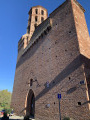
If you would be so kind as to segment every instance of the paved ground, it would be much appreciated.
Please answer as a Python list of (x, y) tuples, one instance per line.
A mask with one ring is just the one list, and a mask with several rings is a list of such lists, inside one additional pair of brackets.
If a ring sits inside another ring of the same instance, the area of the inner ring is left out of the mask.
[[(17, 116), (13, 115), (15, 116), (11, 116), (10, 115), (9, 120), (24, 120), (24, 117), (22, 116)], [(0, 117), (0, 120), (1, 120), (2, 117)], [(34, 120), (36, 119), (31, 119)]]

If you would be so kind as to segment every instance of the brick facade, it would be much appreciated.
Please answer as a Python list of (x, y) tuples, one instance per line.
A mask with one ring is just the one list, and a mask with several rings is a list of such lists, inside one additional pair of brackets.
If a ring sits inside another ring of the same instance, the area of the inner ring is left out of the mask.
[[(28, 48), (22, 55), (17, 62), (15, 76), (13, 89), (12, 100), (11, 105), (16, 113), (20, 115), (25, 115), (27, 112), (28, 105), (27, 107), (28, 95), (29, 95), (31, 90), (33, 91), (35, 98), (35, 116), (36, 120), (59, 120), (59, 105), (57, 97), (57, 93), (61, 93), (62, 97), (61, 102), (61, 115), (63, 119), (64, 115), (74, 119), (75, 120), (89, 120), (90, 118), (90, 72), (89, 74), (90, 68), (90, 53), (89, 49), (90, 43), (89, 45), (90, 40), (84, 15), (84, 10), (80, 4), (75, 0), (66, 0), (65, 2), (54, 11), (50, 14), (49, 18), (52, 22), (51, 27), (50, 29), (43, 32), (35, 41), (30, 47), (27, 46)], [(30, 80), (33, 80), (32, 85), (31, 87), (30, 85)], [(82, 81), (86, 82), (84, 84), (80, 84), (81, 82)], [(47, 83), (49, 83), (49, 86), (47, 86)], [(44, 24), (43, 22), (42, 25)], [(38, 28), (40, 27), (39, 25)]]

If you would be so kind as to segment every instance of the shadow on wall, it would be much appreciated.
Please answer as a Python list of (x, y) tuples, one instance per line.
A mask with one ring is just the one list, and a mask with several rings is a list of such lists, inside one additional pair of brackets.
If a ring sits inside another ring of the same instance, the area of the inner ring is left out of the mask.
[(84, 64), (84, 70), (86, 78), (88, 90), (89, 98), (90, 101), (90, 59), (87, 59), (87, 58), (83, 56), (83, 59), (82, 57)]
[(67, 89), (67, 94), (70, 94), (77, 90), (77, 89), (76, 85), (75, 87), (73, 87), (68, 90)]
[[(36, 96), (35, 101), (36, 101), (46, 94), (46, 93), (54, 87), (68, 76), (77, 69), (83, 64), (86, 66), (87, 66), (87, 59), (86, 61), (87, 58), (81, 55), (78, 56), (65, 68), (62, 72), (57, 75), (59, 76), (56, 76), (54, 80), (53, 80), (49, 83), (49, 87), (47, 88), (46, 86), (45, 89), (44, 89)], [(75, 87), (69, 89), (67, 92), (67, 94), (70, 94), (74, 92), (77, 88), (77, 86), (73, 86)], [(90, 103), (90, 101), (86, 101), (85, 103), (82, 103), (82, 105)], [(22, 112), (27, 109), (25, 108), (20, 112)], [(90, 64), (90, 60), (88, 58), (88, 60)]]
[[(59, 83), (69, 75), (73, 72), (79, 67), (82, 65), (81, 59), (81, 55), (78, 56), (65, 68), (62, 72), (58, 74), (59, 75), (55, 77), (55, 79), (50, 82), (49, 87), (44, 89), (36, 96), (35, 100), (37, 101), (40, 97), (44, 96), (44, 94), (45, 94)], [(76, 88), (73, 89), (76, 90)], [(53, 83), (54, 83), (54, 84), (53, 85)]]
[(81, 104), (84, 105), (90, 103), (90, 99), (89, 101), (87, 101)]
[[(78, 69), (83, 63), (85, 67), (86, 66), (90, 68), (90, 59), (88, 59), (82, 55), (77, 56), (62, 72), (58, 74), (59, 75), (55, 77), (55, 79), (50, 82), (49, 87), (50, 88), (46, 88), (41, 91), (36, 97), (35, 99), (36, 101), (43, 96), (45, 95), (43, 94), (45, 94), (59, 83), (73, 72), (77, 69)], [(72, 88), (67, 91), (67, 94), (69, 94), (73, 92), (78, 88), (76, 86)], [(87, 64), (87, 60), (89, 64), (88, 66)]]

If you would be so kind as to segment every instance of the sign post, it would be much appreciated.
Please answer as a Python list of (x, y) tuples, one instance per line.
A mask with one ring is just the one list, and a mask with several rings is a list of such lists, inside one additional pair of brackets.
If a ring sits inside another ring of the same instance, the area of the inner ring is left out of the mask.
[(59, 112), (60, 120), (61, 120), (61, 113), (60, 106), (61, 94), (58, 94), (59, 106)]

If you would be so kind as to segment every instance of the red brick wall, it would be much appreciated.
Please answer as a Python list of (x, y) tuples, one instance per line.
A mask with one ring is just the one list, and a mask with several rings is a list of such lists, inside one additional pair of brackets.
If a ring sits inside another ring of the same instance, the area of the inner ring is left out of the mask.
[[(87, 103), (86, 85), (80, 85), (80, 80), (85, 80), (84, 69), (83, 65), (81, 61), (81, 55), (79, 50), (79, 46), (75, 23), (73, 15), (72, 7), (71, 2), (68, 0), (67, 1), (53, 12), (50, 16), (52, 20), (52, 27), (48, 34), (43, 36), (43, 38), (40, 38), (27, 52), (27, 53), (22, 56), (17, 64), (15, 75), (14, 85), (12, 99), (12, 105), (16, 113), (20, 114), (20, 111), (22, 115), (23, 114), (26, 106), (26, 99), (30, 89), (32, 89), (35, 95), (35, 117), (40, 120), (56, 120), (54, 119), (59, 120), (59, 105), (57, 97), (57, 94), (60, 93), (62, 94), (61, 105), (61, 111), (62, 119), (64, 116), (68, 116), (76, 120), (89, 120), (89, 107)], [(40, 86), (37, 86), (37, 82), (33, 82), (33, 86), (31, 88), (29, 85), (30, 79), (37, 80)], [(46, 87), (46, 82), (50, 82), (49, 88)], [(49, 108), (46, 108), (47, 104), (51, 104)], [(81, 102), (81, 106), (78, 105), (78, 102)]]
[(74, 17), (75, 23), (77, 34), (79, 45), (80, 53), (84, 56), (86, 56), (81, 59), (83, 59), (84, 67), (85, 72), (84, 70), (85, 78), (86, 82), (87, 82), (86, 89), (87, 93), (86, 91), (88, 100), (89, 106), (89, 110), (90, 108), (90, 72), (89, 74), (90, 68), (90, 40), (89, 33), (88, 31), (86, 22), (84, 14), (85, 11), (81, 9), (80, 8), (77, 4), (78, 4), (77, 2), (73, 2), (73, 0), (72, 1), (72, 5)]
[(79, 43), (79, 46), (81, 54), (85, 56), (90, 59), (90, 41), (89, 32), (88, 31), (86, 22), (84, 14), (84, 10), (80, 9), (80, 8), (77, 4), (77, 2), (73, 2), (73, 0), (72, 0), (72, 4), (74, 17), (75, 23), (77, 34), (78, 39)]

